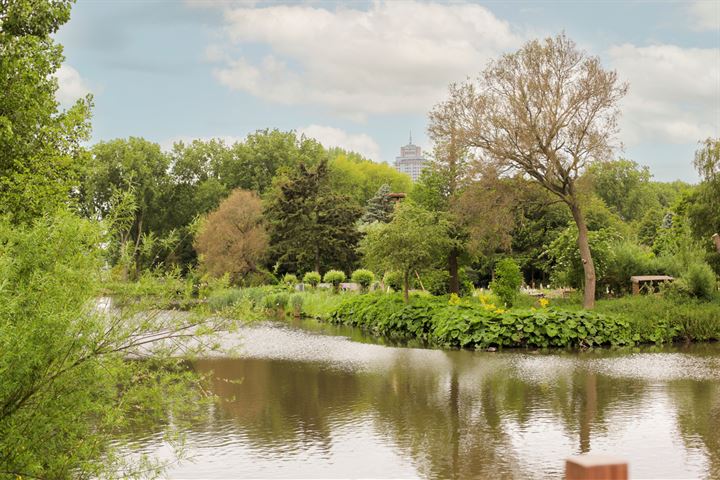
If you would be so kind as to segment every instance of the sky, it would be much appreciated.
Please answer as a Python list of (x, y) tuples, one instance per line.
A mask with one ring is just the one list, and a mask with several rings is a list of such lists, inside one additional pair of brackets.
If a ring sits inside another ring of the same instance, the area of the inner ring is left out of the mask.
[(66, 60), (58, 73), (60, 102), (66, 106), (87, 93), (94, 94), (93, 142), (138, 135), (169, 149), (174, 141), (219, 138), (234, 142), (259, 129), (295, 130), (326, 144), (356, 151), (374, 160), (392, 163), (412, 131), (413, 141), (429, 151), (433, 147), (426, 134), (428, 112), (447, 97), (449, 83), (475, 78), (491, 60), (520, 48), (528, 40), (557, 35), (563, 31), (590, 55), (598, 56), (605, 68), (616, 70), (621, 81), (629, 82), (629, 93), (622, 99), (618, 156), (649, 166), (657, 181), (698, 180), (691, 162), (699, 140), (720, 135), (720, 0), (672, 1), (565, 0), (543, 1), (432, 2), (407, 0), (274, 2), (215, 0), (77, 0), (70, 21), (55, 36), (64, 45)]

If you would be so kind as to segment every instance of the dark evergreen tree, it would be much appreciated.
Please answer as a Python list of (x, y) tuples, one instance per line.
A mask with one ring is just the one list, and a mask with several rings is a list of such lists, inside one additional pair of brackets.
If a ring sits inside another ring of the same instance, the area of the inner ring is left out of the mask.
[(392, 220), (392, 216), (394, 207), (394, 201), (387, 195), (392, 192), (390, 186), (387, 184), (383, 184), (378, 190), (376, 194), (368, 201), (364, 214), (361, 220), (362, 224), (369, 224), (375, 222), (388, 223)]
[(335, 192), (330, 188), (328, 163), (322, 159), (314, 169), (310, 169), (302, 162), (296, 168), (278, 179), (267, 201), (265, 213), (269, 225), (271, 258), (279, 272), (322, 271), (335, 268), (350, 271), (357, 261), (356, 249), (360, 236), (355, 226), (362, 213), (362, 209), (351, 201), (349, 197)]

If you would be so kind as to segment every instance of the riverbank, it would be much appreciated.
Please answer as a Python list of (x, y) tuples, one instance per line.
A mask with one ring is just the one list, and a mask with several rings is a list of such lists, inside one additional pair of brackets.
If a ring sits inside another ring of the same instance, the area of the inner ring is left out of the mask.
[(407, 306), (397, 294), (347, 297), (330, 315), (329, 320), (336, 323), (359, 326), (380, 335), (418, 338), (436, 346), (467, 348), (510, 347), (578, 347), (632, 345), (654, 343), (713, 341), (720, 339), (720, 304), (708, 302), (673, 302), (658, 296), (616, 299), (599, 302), (596, 311), (584, 311), (568, 301), (561, 307), (541, 306), (506, 310), (481, 299), (449, 299), (442, 297), (415, 297)]
[(399, 293), (335, 293), (326, 289), (309, 289), (303, 292), (281, 285), (250, 288), (211, 288), (195, 294), (178, 282), (165, 281), (158, 284), (149, 282), (113, 286), (114, 293), (125, 301), (142, 302), (154, 307), (184, 309), (246, 321), (290, 316), (315, 318), (327, 322), (359, 327), (375, 335), (404, 340), (416, 340), (428, 345), (446, 348), (533, 347), (580, 347), (714, 341), (720, 340), (720, 301), (702, 301), (658, 294), (599, 300), (593, 312), (583, 311), (579, 299), (574, 298), (546, 300), (524, 295), (519, 296), (516, 308), (504, 309), (496, 297), (486, 293), (462, 298), (415, 293), (406, 305)]

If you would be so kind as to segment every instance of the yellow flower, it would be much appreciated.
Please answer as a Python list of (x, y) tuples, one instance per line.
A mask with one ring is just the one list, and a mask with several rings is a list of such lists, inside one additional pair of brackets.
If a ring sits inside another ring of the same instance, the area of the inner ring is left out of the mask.
[(505, 310), (499, 308), (495, 310), (494, 309), (494, 313), (501, 314), (505, 312)]
[(539, 299), (539, 303), (541, 307), (542, 308), (546, 308), (549, 304), (549, 300), (548, 300), (545, 298), (541, 298)]

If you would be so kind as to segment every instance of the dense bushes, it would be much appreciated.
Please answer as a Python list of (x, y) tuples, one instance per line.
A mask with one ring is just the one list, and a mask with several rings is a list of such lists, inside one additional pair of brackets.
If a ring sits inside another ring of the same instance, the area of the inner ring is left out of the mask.
[(356, 283), (360, 285), (363, 291), (366, 291), (373, 282), (375, 278), (374, 274), (370, 270), (362, 269), (358, 269), (353, 272), (351, 278), (352, 282)]
[(504, 258), (497, 263), (494, 272), (494, 278), (490, 285), (491, 290), (502, 300), (506, 307), (512, 307), (513, 304), (519, 292), (520, 287), (522, 283), (522, 275), (518, 265), (512, 258)]
[(346, 276), (344, 272), (337, 270), (330, 270), (325, 273), (323, 278), (324, 282), (332, 284), (335, 291), (337, 292), (340, 284), (346, 280)]
[(319, 273), (315, 271), (311, 271), (304, 274), (303, 279), (303, 283), (309, 284), (311, 287), (315, 288), (320, 283), (321, 279), (321, 277)]
[(633, 344), (643, 339), (634, 333), (628, 321), (616, 316), (604, 316), (596, 313), (583, 311), (563, 311), (551, 309), (505, 311), (494, 306), (468, 301), (450, 304), (444, 297), (414, 297), (409, 305), (404, 305), (399, 295), (366, 295), (346, 298), (331, 315), (331, 321), (366, 328), (376, 334), (417, 338), (439, 346), (484, 348), (491, 346), (522, 347), (569, 347), (603, 345), (622, 345)]
[(665, 343), (675, 341), (697, 341), (720, 340), (720, 304), (716, 302), (689, 301), (679, 302), (658, 295), (629, 297), (618, 300), (608, 300), (598, 304), (598, 312), (555, 308), (502, 310), (491, 304), (454, 298), (448, 301), (446, 297), (413, 297), (409, 305), (404, 305), (398, 294), (384, 295), (346, 296), (330, 316), (330, 321), (364, 328), (378, 335), (407, 338), (416, 338), (436, 346), (485, 348), (490, 346), (519, 347), (569, 347), (611, 345), (631, 345), (639, 343)]

